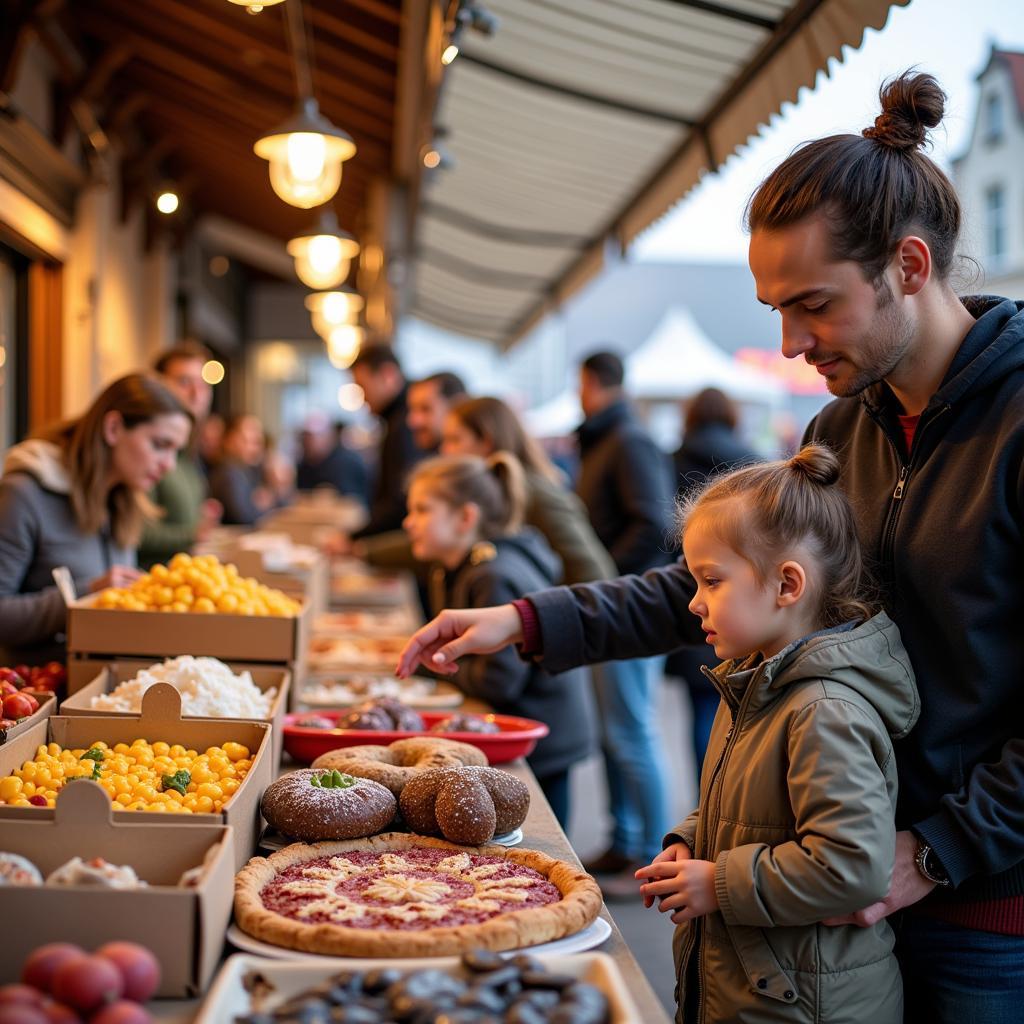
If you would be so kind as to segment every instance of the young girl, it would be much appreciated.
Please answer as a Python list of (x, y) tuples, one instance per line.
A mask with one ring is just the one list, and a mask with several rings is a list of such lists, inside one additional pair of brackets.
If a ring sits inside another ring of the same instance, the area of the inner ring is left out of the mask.
[(695, 1024), (730, 1021), (901, 1024), (902, 990), (892, 931), (885, 919), (868, 928), (827, 923), (870, 904), (887, 894), (894, 859), (896, 780), (892, 741), (908, 734), (920, 711), (913, 673), (895, 624), (865, 602), (861, 556), (850, 506), (837, 486), (839, 462), (827, 448), (808, 446), (792, 459), (738, 470), (715, 481), (682, 509), (684, 555), (698, 586), (690, 606), (723, 664), (708, 674), (722, 697), (702, 775), (699, 807), (668, 837), (663, 853), (637, 872), (645, 905), (673, 915), (680, 1021)]
[[(430, 599), (435, 614), (445, 608), (481, 608), (505, 603), (552, 584), (561, 576), (559, 562), (536, 531), (521, 528), (525, 499), (522, 467), (512, 455), (499, 452), (487, 459), (465, 456), (435, 458), (418, 465), (410, 480), (407, 515), (403, 523), (416, 559), (438, 563), (431, 572)], [(553, 677), (508, 649), (465, 659), (453, 680), (466, 695), (485, 701), (498, 712), (538, 719), (552, 728), (528, 760), (556, 816), (563, 825), (569, 820), (569, 767), (589, 754), (594, 737), (584, 675), (579, 669)]]

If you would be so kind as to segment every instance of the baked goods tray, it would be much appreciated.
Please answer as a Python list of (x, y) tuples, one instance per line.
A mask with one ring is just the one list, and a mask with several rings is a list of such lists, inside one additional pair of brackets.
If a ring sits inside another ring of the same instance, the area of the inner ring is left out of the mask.
[(318, 615), (313, 621), (312, 631), (314, 636), (320, 635), (335, 636), (349, 636), (353, 634), (374, 635), (385, 635), (410, 634), (422, 624), (412, 608), (402, 606), (367, 609), (356, 608), (335, 610)]
[[(421, 712), (426, 731), (302, 728), (294, 722), (304, 714), (289, 714), (284, 717), (283, 738), (284, 749), (296, 760), (308, 764), (321, 755), (335, 749), (363, 744), (386, 745), (396, 740), (419, 736), (447, 739), (474, 745), (486, 755), (490, 764), (502, 764), (529, 755), (539, 740), (548, 734), (549, 728), (543, 723), (520, 717), (494, 714), (483, 716), (497, 725), (500, 731), (496, 733), (460, 732), (429, 733), (430, 727), (451, 716), (441, 712)], [(318, 715), (336, 720), (348, 712), (322, 711)]]
[(406, 603), (415, 590), (409, 585), (406, 574), (372, 570), (362, 571), (357, 569), (336, 571), (331, 576), (330, 605), (344, 607), (352, 605), (359, 607), (372, 606), (392, 607)]
[[(234, 954), (223, 964), (193, 1024), (223, 1024), (252, 1011), (246, 979), (253, 972), (259, 973), (262, 980), (274, 988), (263, 1008), (270, 1011), (286, 1000), (321, 984), (341, 969), (358, 970), (399, 966), (404, 970), (436, 969), (455, 974), (460, 962), (455, 958), (445, 958), (401, 961), (359, 960), (325, 962), (321, 959), (305, 957), (291, 961), (273, 960), (246, 954)], [(644, 1024), (615, 962), (606, 954), (590, 952), (567, 956), (556, 956), (546, 959), (545, 966), (553, 973), (566, 974), (596, 986), (604, 993), (610, 1004), (609, 1024)]]
[(414, 676), (403, 681), (386, 674), (354, 673), (320, 673), (307, 676), (305, 686), (296, 696), (297, 705), (313, 708), (343, 708), (369, 700), (393, 698), (413, 708), (447, 708), (459, 706), (466, 699), (461, 691), (447, 681)]
[(333, 672), (344, 671), (369, 673), (376, 672), (393, 672), (400, 656), (408, 641), (408, 634), (392, 635), (313, 635), (306, 655), (310, 672)]

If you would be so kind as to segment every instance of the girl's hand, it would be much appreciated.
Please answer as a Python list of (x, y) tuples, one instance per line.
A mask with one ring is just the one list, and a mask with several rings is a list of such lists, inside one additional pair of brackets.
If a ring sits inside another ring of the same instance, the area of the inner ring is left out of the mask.
[(102, 576), (92, 580), (88, 585), (89, 593), (94, 593), (112, 587), (127, 587), (141, 576), (141, 572), (137, 568), (121, 565), (115, 565), (106, 573)]
[(717, 910), (719, 906), (714, 884), (715, 872), (715, 862), (699, 860), (683, 859), (675, 860), (656, 861), (640, 871), (637, 875), (645, 874), (653, 880), (640, 887), (645, 903), (649, 906), (648, 899), (658, 898), (660, 914), (672, 911), (671, 920), (675, 925)]
[(522, 623), (518, 612), (512, 604), (478, 609), (446, 610), (412, 636), (400, 656), (396, 674), (399, 678), (407, 678), (420, 664), (433, 672), (450, 675), (458, 671), (457, 659), (468, 654), (485, 654), (497, 652), (510, 644), (522, 641)]
[[(650, 870), (653, 865), (688, 860), (692, 858), (691, 849), (683, 842), (678, 842), (670, 845), (654, 858), (652, 865), (637, 870), (634, 877), (642, 881), (655, 881)], [(655, 897), (644, 893), (644, 886), (640, 886), (645, 908), (649, 908), (653, 905)]]

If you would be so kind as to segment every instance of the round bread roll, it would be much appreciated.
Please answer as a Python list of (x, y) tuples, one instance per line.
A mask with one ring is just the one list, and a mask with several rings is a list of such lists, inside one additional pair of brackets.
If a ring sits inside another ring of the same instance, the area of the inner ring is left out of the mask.
[(417, 712), (396, 699), (386, 697), (365, 702), (355, 707), (338, 720), (337, 727), (345, 729), (418, 732), (425, 729), (424, 719)]
[(362, 838), (382, 831), (395, 817), (396, 799), (388, 789), (371, 780), (334, 771), (311, 768), (298, 770), (281, 777), (268, 787), (261, 800), (261, 813), (271, 826), (287, 836), (306, 841), (318, 841)]
[(313, 768), (334, 769), (363, 778), (371, 779), (385, 786), (397, 797), (412, 778), (425, 771), (444, 767), (473, 766), (487, 766), (487, 758), (476, 746), (436, 737), (414, 737), (395, 741), (388, 746), (374, 745), (360, 745), (337, 749), (320, 756), (313, 763)]
[(469, 845), (480, 845), (489, 841), (497, 834), (503, 834), (521, 826), (528, 812), (530, 799), (526, 785), (514, 775), (496, 768), (468, 766), (456, 768), (441, 768), (419, 774), (405, 786), (400, 798), (401, 812), (410, 828), (419, 834), (440, 835), (451, 842)]
[(430, 729), (430, 733), (440, 733), (465, 732), (484, 734), (496, 734), (501, 731), (499, 726), (492, 720), (482, 715), (466, 714), (454, 714), (435, 723)]

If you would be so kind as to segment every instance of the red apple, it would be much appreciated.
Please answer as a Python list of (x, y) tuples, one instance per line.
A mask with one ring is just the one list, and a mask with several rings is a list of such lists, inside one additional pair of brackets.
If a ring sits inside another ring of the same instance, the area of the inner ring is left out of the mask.
[(110, 960), (120, 971), (124, 984), (124, 998), (140, 1003), (145, 1002), (153, 996), (159, 986), (161, 974), (159, 962), (149, 949), (135, 943), (124, 941), (115, 941), (106, 944), (96, 951), (96, 955)]
[(58, 662), (51, 662), (44, 666), (33, 670), (32, 685), (37, 689), (55, 691), (61, 688), (66, 682), (66, 673), (64, 667)]
[(27, 694), (21, 692), (4, 697), (2, 705), (3, 717), (17, 720), (28, 716), (38, 709), (38, 703)]
[(0, 1024), (50, 1024), (42, 1008), (38, 1006), (23, 1004), (2, 1004), (0, 1008)]
[(49, 1024), (82, 1024), (82, 1018), (76, 1011), (62, 1003), (47, 999), (42, 1008)]
[(90, 1017), (89, 1024), (153, 1024), (153, 1018), (147, 1010), (137, 1003), (123, 1000), (106, 1006)]
[(0, 682), (0, 698), (20, 692), (18, 687), (16, 687), (13, 683), (6, 679), (2, 679)]
[(18, 690), (24, 688), (27, 684), (28, 677), (20, 675), (16, 670), (6, 667), (0, 667), (0, 681), (5, 681), (9, 682)]
[(122, 997), (124, 986), (121, 973), (113, 963), (105, 958), (94, 955), (84, 955), (66, 961), (57, 968), (53, 975), (51, 989), (52, 995), (60, 1002), (65, 1003), (84, 1013), (90, 1013), (107, 1004), (115, 1002)]
[(79, 946), (64, 942), (55, 942), (38, 947), (28, 957), (22, 967), (21, 978), (24, 983), (44, 992), (49, 992), (54, 973), (61, 965), (69, 960), (85, 956), (84, 952)]
[(41, 1005), (45, 999), (43, 993), (35, 988), (26, 984), (15, 984), (0, 986), (0, 1007), (10, 1005)]

